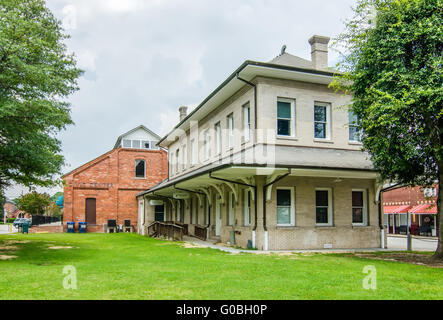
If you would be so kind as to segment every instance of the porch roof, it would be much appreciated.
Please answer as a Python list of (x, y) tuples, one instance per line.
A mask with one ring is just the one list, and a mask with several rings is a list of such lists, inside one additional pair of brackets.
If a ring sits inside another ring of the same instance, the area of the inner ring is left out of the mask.
[(414, 206), (409, 212), (412, 214), (437, 214), (437, 208), (436, 204), (422, 204), (420, 205)]
[(384, 214), (406, 214), (411, 207), (410, 205), (401, 205), (399, 206), (384, 206), (383, 209)]

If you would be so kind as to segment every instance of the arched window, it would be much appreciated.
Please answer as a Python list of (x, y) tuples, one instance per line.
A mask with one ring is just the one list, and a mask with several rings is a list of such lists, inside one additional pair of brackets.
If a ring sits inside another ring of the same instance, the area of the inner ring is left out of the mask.
[(145, 160), (136, 160), (135, 163), (135, 177), (138, 178), (145, 178)]

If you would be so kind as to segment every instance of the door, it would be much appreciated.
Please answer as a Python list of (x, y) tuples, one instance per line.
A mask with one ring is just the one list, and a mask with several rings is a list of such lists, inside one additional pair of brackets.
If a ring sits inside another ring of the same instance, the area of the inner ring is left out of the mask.
[(221, 222), (221, 203), (219, 199), (217, 199), (216, 202), (216, 215), (215, 219), (216, 225), (215, 235), (218, 236), (220, 236)]
[(85, 219), (88, 225), (95, 225), (96, 223), (96, 199), (94, 198), (88, 198), (86, 199), (85, 210)]
[(164, 205), (156, 205), (155, 208), (155, 221), (157, 221), (161, 222), (165, 221), (164, 216)]

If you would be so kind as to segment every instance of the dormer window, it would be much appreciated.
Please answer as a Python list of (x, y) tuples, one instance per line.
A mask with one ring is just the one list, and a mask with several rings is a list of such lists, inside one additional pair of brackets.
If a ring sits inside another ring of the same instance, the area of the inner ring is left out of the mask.
[(132, 142), (131, 140), (123, 139), (122, 146), (124, 148), (132, 148)]
[(131, 139), (133, 140), (127, 139), (123, 139), (122, 142), (121, 146), (124, 148), (141, 149), (152, 150), (156, 150), (160, 149), (156, 146), (157, 141), (152, 141), (136, 139)]

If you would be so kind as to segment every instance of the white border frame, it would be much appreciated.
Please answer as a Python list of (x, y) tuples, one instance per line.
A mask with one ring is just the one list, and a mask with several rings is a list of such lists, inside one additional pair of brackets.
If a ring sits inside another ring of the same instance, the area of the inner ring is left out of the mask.
[[(296, 99), (290, 98), (277, 97), (276, 110), (276, 119), (275, 117), (276, 130), (277, 138), (283, 138), (281, 139), (288, 138), (296, 138)], [(291, 132), (289, 136), (285, 135), (279, 135), (278, 132), (278, 102), (283, 102), (292, 104), (291, 105), (291, 119), (290, 117), (291, 122), (291, 126), (290, 128)]]
[[(277, 187), (275, 192), (276, 210), (276, 223), (277, 227), (294, 227), (296, 226), (295, 215), (295, 191), (293, 187)], [(277, 191), (279, 190), (290, 190), (291, 203), (290, 206), (290, 224), (278, 224), (277, 209), (278, 205), (277, 204)]]
[[(334, 225), (333, 206), (333, 189), (329, 187), (327, 188), (315, 188), (315, 192), (318, 191), (328, 191), (328, 223), (317, 223), (316, 220), (316, 209), (315, 212), (315, 225), (318, 227), (331, 227)], [(315, 203), (315, 209), (317, 208), (316, 201), (316, 194), (314, 195)]]
[[(331, 114), (332, 104), (327, 102), (314, 101), (313, 111), (313, 122), (314, 136), (314, 140), (319, 141), (331, 141), (331, 134), (332, 118)], [(315, 135), (315, 122), (316, 124), (315, 117), (315, 107), (317, 106), (322, 107), (326, 107), (326, 137), (324, 138), (316, 138)]]
[(353, 226), (359, 226), (363, 227), (368, 226), (368, 203), (367, 199), (368, 199), (367, 195), (368, 193), (366, 189), (352, 189), (351, 192), (351, 221), (352, 219), (352, 208), (353, 210), (352, 201), (352, 192), (363, 192), (363, 223), (352, 223)]

